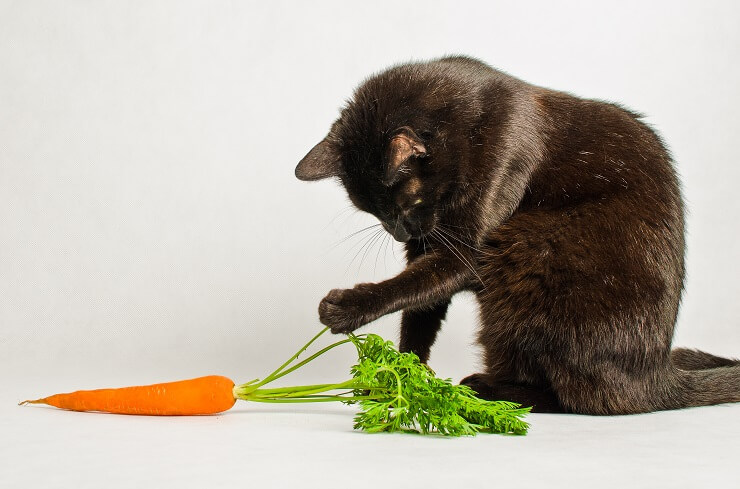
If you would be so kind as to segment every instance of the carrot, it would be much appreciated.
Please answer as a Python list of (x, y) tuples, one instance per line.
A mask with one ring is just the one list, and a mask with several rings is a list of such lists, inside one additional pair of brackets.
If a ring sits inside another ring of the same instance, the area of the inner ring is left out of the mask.
[[(142, 386), (81, 391), (54, 395), (41, 399), (24, 401), (19, 404), (46, 404), (74, 411), (97, 411), (122, 414), (155, 415), (191, 415), (214, 414), (230, 409), (237, 399), (253, 402), (276, 403), (334, 402), (358, 405), (361, 411), (355, 416), (355, 428), (371, 432), (392, 432), (435, 433), (452, 436), (473, 435), (480, 432), (525, 434), (529, 425), (520, 419), (530, 410), (511, 402), (482, 400), (467, 386), (453, 385), (449, 379), (440, 379), (412, 353), (402, 353), (395, 349), (392, 343), (372, 334), (351, 335), (323, 348), (302, 360), (297, 359), (329, 328), (324, 328), (284, 363), (263, 379), (255, 379), (237, 386), (230, 379), (220, 376), (209, 376), (180, 381)], [(265, 387), (335, 348), (349, 343), (357, 347), (358, 361), (350, 370), (352, 378), (332, 383), (282, 387)]]
[(44, 404), (75, 411), (97, 411), (120, 414), (155, 415), (198, 415), (213, 414), (228, 410), (235, 404), (234, 389), (234, 382), (223, 376), (212, 375), (192, 379), (166, 383), (110, 389), (84, 390), (62, 394), (57, 394), (41, 399), (24, 401), (19, 404)]

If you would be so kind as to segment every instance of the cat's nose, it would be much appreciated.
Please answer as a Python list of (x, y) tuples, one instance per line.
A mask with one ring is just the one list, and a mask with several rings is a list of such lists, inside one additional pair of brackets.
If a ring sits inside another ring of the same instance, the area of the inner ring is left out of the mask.
[(402, 219), (402, 224), (405, 229), (412, 234), (418, 233), (421, 227), (421, 223), (419, 219), (407, 215)]

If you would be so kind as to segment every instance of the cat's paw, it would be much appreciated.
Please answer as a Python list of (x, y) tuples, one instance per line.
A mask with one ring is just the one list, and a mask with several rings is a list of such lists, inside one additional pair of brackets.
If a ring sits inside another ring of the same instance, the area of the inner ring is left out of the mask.
[(373, 311), (374, 295), (373, 290), (374, 284), (360, 284), (351, 289), (332, 289), (320, 303), (318, 308), (320, 323), (330, 327), (332, 333), (349, 333), (377, 318)]
[(475, 392), (478, 397), (484, 397), (490, 393), (492, 389), (491, 385), (488, 383), (486, 374), (481, 373), (476, 373), (466, 377), (460, 381), (460, 385), (464, 385), (469, 387)]

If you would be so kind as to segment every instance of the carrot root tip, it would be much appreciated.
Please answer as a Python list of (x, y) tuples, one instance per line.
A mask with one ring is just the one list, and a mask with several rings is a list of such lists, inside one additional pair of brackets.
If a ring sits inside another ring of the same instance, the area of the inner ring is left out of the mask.
[(44, 400), (42, 399), (39, 399), (35, 400), (25, 400), (18, 403), (19, 407), (20, 406), (28, 404), (39, 404), (44, 403)]

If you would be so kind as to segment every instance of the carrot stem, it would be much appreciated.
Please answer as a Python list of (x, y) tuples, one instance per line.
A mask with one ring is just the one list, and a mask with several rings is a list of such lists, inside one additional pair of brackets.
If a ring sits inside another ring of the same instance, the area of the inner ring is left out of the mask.
[[(322, 396), (307, 396), (299, 398), (295, 398), (291, 397), (287, 398), (259, 398), (249, 399), (250, 402), (275, 403), (297, 403), (320, 402), (343, 402), (349, 400), (350, 396), (336, 395), (326, 395)], [(368, 395), (366, 396), (351, 396), (352, 400), (360, 400), (365, 399), (378, 400), (378, 396)]]
[[(320, 356), (337, 347), (347, 343), (353, 343), (358, 349), (358, 355), (360, 352), (357, 341), (367, 335), (354, 335), (329, 345), (325, 347), (301, 361), (291, 366), (293, 362), (315, 342), (329, 328), (324, 328), (285, 362), (261, 381), (252, 381), (234, 387), (233, 392), (234, 398), (254, 402), (315, 402), (342, 401), (368, 399), (377, 399), (377, 395), (354, 395), (359, 390), (376, 390), (371, 386), (362, 385), (354, 378), (338, 383), (269, 388), (262, 387), (300, 368)], [(336, 394), (323, 394), (331, 391), (343, 391)], [(400, 395), (400, 385), (399, 383), (397, 396), (406, 401)]]
[[(334, 348), (353, 341), (352, 339), (348, 338), (334, 343), (326, 347), (286, 370), (284, 370), (292, 361), (296, 360), (300, 353), (302, 353), (318, 336), (318, 335), (306, 345), (287, 362), (260, 382), (252, 386), (256, 389), (263, 385), (278, 379), (296, 370)], [(326, 331), (326, 327), (322, 332)]]
[(268, 398), (272, 399), (292, 397), (296, 398), (325, 392), (335, 390), (344, 390), (353, 387), (354, 378), (340, 383), (285, 387), (272, 389), (254, 389), (248, 388), (242, 391), (238, 388), (234, 390), (235, 398), (249, 401)]
[(312, 344), (321, 336), (327, 331), (328, 327), (325, 327), (320, 331), (292, 356), (284, 363), (273, 372), (266, 377), (266, 379), (272, 378), (275, 374), (276, 375), (285, 368), (296, 359)]

